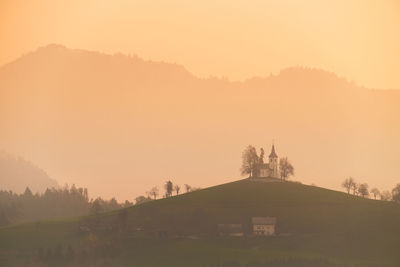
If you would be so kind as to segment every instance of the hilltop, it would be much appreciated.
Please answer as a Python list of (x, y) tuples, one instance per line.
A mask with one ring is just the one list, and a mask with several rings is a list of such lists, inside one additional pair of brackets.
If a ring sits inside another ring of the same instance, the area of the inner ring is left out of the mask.
[[(155, 201), (149, 202), (120, 211), (61, 221), (46, 221), (9, 227), (0, 229), (0, 250), (5, 261), (14, 262), (14, 257), (23, 258), (28, 262), (38, 259), (38, 252), (58, 247), (59, 254), (71, 245), (77, 259), (81, 256), (83, 248), (87, 259), (117, 264), (139, 266), (236, 266), (253, 263), (245, 266), (265, 266), (255, 264), (270, 263), (279, 266), (289, 266), (296, 263), (308, 266), (364, 266), (397, 266), (400, 262), (397, 249), (400, 233), (400, 207), (395, 203), (371, 200), (353, 196), (344, 193), (292, 182), (256, 182), (247, 179)], [(275, 216), (277, 220), (277, 236), (264, 238), (251, 237), (249, 229), (251, 216)], [(218, 237), (215, 225), (219, 223), (242, 223), (246, 229), (246, 237)], [(108, 251), (105, 255), (102, 250)]]

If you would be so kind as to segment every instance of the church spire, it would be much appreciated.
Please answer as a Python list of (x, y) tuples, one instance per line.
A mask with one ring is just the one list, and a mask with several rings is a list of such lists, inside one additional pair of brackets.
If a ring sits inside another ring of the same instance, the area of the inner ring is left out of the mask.
[(275, 148), (273, 143), (272, 147), (271, 154), (270, 152), (269, 158), (277, 158), (278, 157), (275, 151)]

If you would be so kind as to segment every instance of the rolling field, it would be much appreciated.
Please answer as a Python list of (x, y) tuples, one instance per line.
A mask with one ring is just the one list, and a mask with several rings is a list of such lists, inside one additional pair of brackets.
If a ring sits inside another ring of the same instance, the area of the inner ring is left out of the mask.
[[(246, 179), (147, 203), (122, 210), (79, 218), (28, 223), (0, 229), (0, 265), (11, 266), (25, 265), (40, 266), (211, 266), (400, 266), (400, 205), (394, 203), (365, 199), (339, 192), (292, 182), (258, 182)], [(255, 237), (251, 235), (251, 217), (272, 216), (277, 217), (277, 235), (272, 237)], [(245, 237), (219, 237), (216, 225), (220, 223), (239, 223), (243, 225)]]

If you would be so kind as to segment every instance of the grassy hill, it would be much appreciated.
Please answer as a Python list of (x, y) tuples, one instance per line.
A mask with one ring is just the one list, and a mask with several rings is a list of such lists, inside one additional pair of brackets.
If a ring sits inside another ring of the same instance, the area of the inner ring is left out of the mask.
[[(77, 264), (117, 265), (148, 266), (400, 266), (400, 256), (398, 250), (400, 243), (400, 206), (394, 203), (365, 199), (326, 189), (289, 182), (257, 182), (246, 179), (240, 181), (213, 187), (165, 199), (150, 202), (120, 211), (66, 220), (38, 222), (8, 227), (0, 229), (0, 258), (4, 264), (22, 264), (52, 265), (68, 263), (72, 265)], [(255, 216), (277, 216), (277, 237), (250, 237), (250, 219)], [(247, 235), (243, 237), (217, 237), (217, 223), (242, 223)]]

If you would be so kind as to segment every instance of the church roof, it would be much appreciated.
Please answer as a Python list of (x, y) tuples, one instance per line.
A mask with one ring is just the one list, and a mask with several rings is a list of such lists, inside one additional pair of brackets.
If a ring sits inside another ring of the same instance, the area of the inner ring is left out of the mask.
[(272, 145), (272, 149), (270, 154), (269, 157), (272, 158), (272, 157), (277, 158), (278, 157), (275, 151), (274, 145)]

